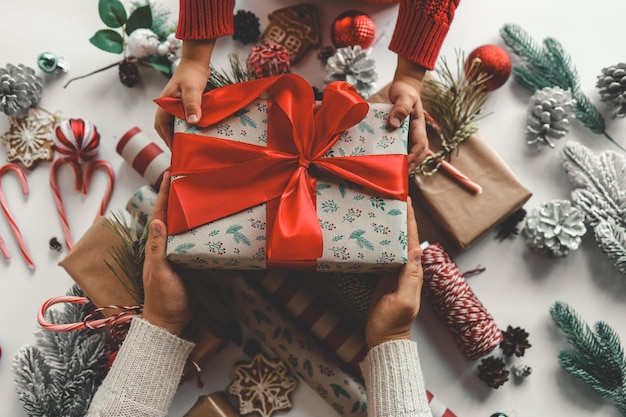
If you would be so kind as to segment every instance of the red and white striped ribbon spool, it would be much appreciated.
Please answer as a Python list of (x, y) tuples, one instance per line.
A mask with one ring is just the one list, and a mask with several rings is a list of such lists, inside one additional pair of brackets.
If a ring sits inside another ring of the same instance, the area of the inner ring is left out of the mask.
[(133, 168), (137, 172), (146, 179), (151, 186), (158, 190), (164, 173), (169, 168), (170, 162), (170, 157), (142, 131), (138, 127), (134, 127), (125, 133), (118, 142), (116, 149), (117, 153), (123, 157)]

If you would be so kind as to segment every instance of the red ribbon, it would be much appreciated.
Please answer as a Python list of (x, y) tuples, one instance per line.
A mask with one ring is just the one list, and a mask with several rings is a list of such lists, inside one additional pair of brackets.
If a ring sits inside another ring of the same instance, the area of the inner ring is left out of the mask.
[[(176, 234), (264, 203), (268, 203), (267, 226), (268, 234), (267, 261), (274, 266), (284, 262), (293, 267), (301, 263), (309, 264), (322, 256), (323, 242), (316, 210), (316, 171), (321, 169), (343, 179), (362, 186), (373, 195), (405, 201), (407, 197), (408, 181), (406, 154), (396, 154), (335, 157), (323, 157), (345, 130), (355, 125), (366, 116), (369, 107), (351, 85), (339, 81), (326, 87), (322, 103), (317, 110), (312, 88), (304, 79), (294, 74), (284, 74), (215, 89), (204, 94), (202, 102), (203, 113), (198, 126), (206, 127), (227, 118), (259, 97), (266, 90), (273, 98), (269, 103), (267, 147), (218, 138), (182, 133), (175, 133), (172, 147), (171, 176), (185, 176), (175, 179), (171, 185), (168, 207), (168, 233)], [(185, 118), (181, 98), (161, 98), (155, 102), (176, 117)]]

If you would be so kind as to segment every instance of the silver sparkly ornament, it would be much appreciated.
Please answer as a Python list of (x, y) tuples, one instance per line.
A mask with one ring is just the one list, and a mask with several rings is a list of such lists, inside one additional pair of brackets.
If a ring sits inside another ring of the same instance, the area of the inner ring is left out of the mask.
[(532, 373), (532, 369), (529, 365), (521, 364), (520, 365), (516, 365), (512, 367), (512, 370), (515, 377), (519, 379), (523, 379), (527, 377)]
[(37, 58), (37, 63), (39, 68), (44, 72), (50, 74), (60, 73), (64, 73), (68, 71), (68, 67), (64, 59), (51, 52), (42, 52)]
[(533, 209), (526, 219), (523, 234), (529, 247), (539, 253), (551, 256), (567, 256), (570, 250), (575, 250), (579, 247), (583, 235), (587, 232), (584, 223), (584, 214), (567, 200), (553, 200), (544, 203)]
[(369, 58), (371, 49), (363, 49), (358, 45), (337, 49), (334, 55), (328, 58), (325, 69), (326, 71), (325, 83), (328, 84), (335, 81), (344, 81), (354, 86), (357, 92), (365, 99), (369, 98), (375, 91), (378, 75), (375, 70), (375, 61)]
[(541, 90), (539, 90), (530, 98), (526, 132), (529, 145), (539, 143), (554, 148), (553, 140), (562, 138), (568, 131), (571, 119), (575, 118), (574, 112), (576, 105), (576, 100), (573, 99), (570, 92), (557, 87), (546, 87)]
[(599, 90), (602, 101), (607, 102), (609, 106), (614, 110), (612, 116), (614, 118), (622, 118), (626, 117), (626, 63), (618, 63), (618, 64), (603, 68), (598, 78), (596, 86)]
[(22, 64), (17, 65), (7, 64), (6, 68), (0, 68), (0, 110), (9, 116), (20, 117), (26, 114), (29, 108), (37, 106), (41, 97), (43, 86), (42, 79), (36, 75), (33, 69)]

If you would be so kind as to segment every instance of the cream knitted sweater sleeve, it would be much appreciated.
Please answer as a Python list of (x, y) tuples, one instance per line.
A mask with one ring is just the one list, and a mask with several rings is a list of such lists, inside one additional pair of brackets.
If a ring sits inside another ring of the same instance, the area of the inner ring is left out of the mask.
[(433, 417), (429, 406), (416, 343), (409, 340), (398, 340), (382, 343), (371, 349), (361, 364), (367, 392), (367, 408), (369, 417)]
[(119, 417), (166, 416), (178, 386), (188, 356), (193, 348), (194, 344), (178, 337), (159, 327), (153, 325), (140, 317), (135, 317), (132, 321), (128, 334), (109, 372), (94, 397), (86, 417), (99, 417), (112, 416)]

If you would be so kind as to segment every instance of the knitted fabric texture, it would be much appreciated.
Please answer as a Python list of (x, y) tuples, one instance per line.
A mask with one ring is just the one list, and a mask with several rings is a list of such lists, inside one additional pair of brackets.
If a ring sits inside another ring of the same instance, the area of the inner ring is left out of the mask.
[(94, 397), (86, 417), (113, 415), (120, 417), (151, 417), (166, 416), (180, 381), (186, 360), (194, 346), (193, 343), (183, 340), (163, 329), (154, 325), (136, 316), (131, 323), (130, 329), (110, 371)]
[(429, 406), (420, 364), (417, 346), (415, 342), (407, 340), (398, 340), (380, 344), (372, 348), (361, 365), (367, 391), (367, 397), (368, 415), (378, 416), (431, 417), (432, 413)]
[[(389, 46), (390, 50), (407, 59), (430, 70), (434, 68), (441, 47), (450, 27), (457, 6), (460, 0), (401, 0), (395, 29)], [(234, 0), (180, 0), (179, 21), (176, 36), (181, 39), (190, 40), (212, 39), (234, 33), (233, 16)], [(391, 3), (393, 0), (363, 0), (368, 3)]]

